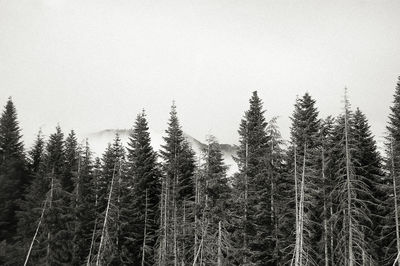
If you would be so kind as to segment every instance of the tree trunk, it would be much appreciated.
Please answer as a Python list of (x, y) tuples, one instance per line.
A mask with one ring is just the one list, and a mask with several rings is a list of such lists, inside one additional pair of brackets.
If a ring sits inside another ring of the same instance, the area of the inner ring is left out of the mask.
[(97, 255), (96, 264), (96, 266), (99, 266), (100, 264), (100, 259), (103, 243), (104, 243), (105, 233), (107, 225), (109, 211), (111, 202), (113, 189), (115, 173), (116, 169), (116, 162), (114, 165), (113, 174), (111, 182), (107, 205), (104, 221), (102, 229), (101, 237)]
[[(394, 155), (393, 142), (393, 138), (391, 138), (391, 159), (392, 177), (393, 185), (394, 201), (395, 215), (396, 235), (396, 239), (397, 249), (397, 253), (400, 254), (400, 239), (399, 226), (398, 207), (397, 192), (396, 177), (395, 170)], [(400, 262), (397, 262), (399, 266), (400, 266)]]
[(41, 214), (36, 230), (30, 245), (26, 258), (24, 264), (24, 266), (26, 266), (28, 262), (34, 242), (35, 242), (39, 229), (43, 218), (47, 203), (47, 198), (46, 198)]
[(221, 226), (221, 221), (219, 221), (218, 226), (218, 251), (217, 266), (222, 266), (222, 243)]
[(348, 236), (349, 237), (348, 250), (349, 266), (353, 266), (354, 259), (353, 248), (353, 239), (352, 222), (351, 205), (352, 197), (351, 199), (350, 168), (350, 157), (348, 143), (348, 108), (346, 103), (345, 112), (345, 141), (346, 163), (346, 171), (347, 193), (347, 201), (348, 221), (348, 225), (349, 229)]
[(144, 266), (145, 264), (145, 253), (146, 243), (147, 225), (147, 219), (148, 203), (147, 188), (145, 191), (145, 213), (144, 230), (143, 240), (142, 251), (142, 257), (141, 266)]

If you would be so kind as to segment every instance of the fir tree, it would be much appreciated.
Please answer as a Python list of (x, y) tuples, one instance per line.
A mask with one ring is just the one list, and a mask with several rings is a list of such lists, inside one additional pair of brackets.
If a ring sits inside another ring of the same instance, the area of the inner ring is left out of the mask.
[(357, 162), (357, 153), (360, 153), (356, 137), (354, 115), (350, 108), (350, 104), (345, 93), (345, 103), (344, 114), (339, 117), (333, 131), (333, 139), (334, 145), (331, 152), (335, 182), (335, 186), (332, 192), (333, 196), (333, 215), (332, 219), (335, 226), (335, 233), (336, 231), (334, 261), (331, 263), (353, 265), (373, 263), (373, 259), (370, 253), (369, 244), (366, 238), (365, 224), (370, 222), (371, 213), (367, 204), (373, 197), (367, 185), (365, 176), (360, 174), (360, 166)]
[(392, 265), (397, 255), (400, 254), (400, 232), (399, 219), (398, 196), (400, 192), (399, 190), (400, 156), (400, 78), (399, 76), (395, 90), (393, 104), (390, 108), (389, 120), (388, 122), (387, 129), (388, 133), (385, 144), (386, 148), (385, 169), (387, 172), (387, 178), (384, 182), (386, 185), (386, 197), (384, 198), (385, 204), (385, 223), (382, 225), (384, 238), (384, 243), (381, 244), (384, 246), (384, 254), (386, 265)]
[(157, 160), (157, 156), (151, 145), (148, 124), (144, 111), (137, 116), (134, 127), (129, 139), (127, 158), (128, 175), (125, 194), (121, 200), (121, 215), (123, 220), (122, 237), (123, 241), (122, 246), (125, 263), (136, 265), (153, 265), (156, 257), (156, 243), (159, 224), (159, 208), (161, 189), (161, 174)]
[(241, 264), (258, 263), (262, 261), (270, 261), (273, 248), (270, 239), (273, 229), (273, 223), (271, 219), (271, 210), (269, 205), (270, 201), (271, 188), (267, 173), (267, 157), (269, 150), (268, 143), (269, 139), (266, 133), (267, 122), (265, 120), (262, 102), (255, 90), (250, 100), (250, 107), (241, 122), (239, 130), (240, 140), (240, 147), (237, 160), (240, 173), (236, 182), (236, 189), (241, 196), (239, 198), (241, 214), (239, 214), (242, 218), (240, 224), (241, 229), (236, 233), (238, 238), (236, 242), (241, 244), (238, 247), (240, 251), (238, 257), (244, 261), (237, 261)]
[(65, 166), (64, 134), (62, 133), (61, 129), (58, 125), (56, 128), (56, 132), (50, 135), (46, 148), (46, 153), (44, 162), (45, 166), (46, 175), (49, 185), (47, 195), (48, 207), (45, 213), (44, 229), (47, 231), (46, 247), (46, 254), (44, 261), (49, 264), (60, 264), (71, 263), (72, 258), (73, 218), (72, 210), (70, 204), (71, 195), (63, 189), (62, 182)]
[(97, 178), (98, 192), (97, 213), (98, 221), (99, 219), (96, 235), (96, 249), (92, 261), (99, 265), (108, 264), (117, 265), (121, 264), (121, 232), (120, 209), (120, 202), (121, 192), (125, 183), (124, 167), (125, 159), (125, 150), (117, 133), (113, 143), (114, 144), (109, 144), (102, 158), (102, 168), (101, 175)]
[(64, 174), (61, 180), (61, 182), (63, 189), (71, 193), (74, 188), (74, 179), (76, 179), (78, 174), (80, 161), (79, 154), (78, 146), (76, 136), (74, 131), (72, 130), (68, 135), (65, 141), (65, 159)]
[(94, 164), (88, 142), (86, 141), (83, 151), (79, 156), (79, 171), (78, 176), (75, 180), (72, 205), (75, 206), (74, 211), (75, 215), (74, 228), (74, 252), (73, 265), (80, 265), (87, 263), (88, 255), (90, 252), (93, 231), (96, 221), (96, 181), (94, 173)]
[(15, 236), (17, 223), (16, 214), (18, 210), (17, 202), (22, 196), (25, 189), (29, 184), (30, 181), (27, 177), (26, 163), (23, 144), (21, 140), (21, 135), (15, 106), (11, 98), (9, 98), (0, 119), (0, 242), (4, 240), (9, 241)]
[(193, 257), (193, 250), (190, 248), (193, 237), (191, 237), (191, 226), (187, 226), (193, 222), (193, 217), (188, 216), (190, 207), (193, 207), (194, 199), (194, 182), (193, 177), (195, 166), (194, 153), (185, 139), (178, 119), (175, 105), (173, 104), (171, 108), (170, 117), (168, 124), (167, 134), (164, 138), (165, 144), (160, 152), (163, 160), (163, 168), (165, 175), (163, 182), (163, 211), (162, 215), (164, 216), (160, 244), (160, 261), (168, 265), (173, 262), (176, 266), (177, 263), (189, 263), (191, 257)]
[[(33, 244), (32, 249), (29, 255), (28, 262), (33, 265), (38, 263), (38, 259), (44, 256), (44, 239), (45, 239), (42, 221), (40, 221), (42, 212), (45, 208), (47, 204), (46, 197), (49, 183), (47, 178), (45, 178), (44, 168), (45, 146), (45, 142), (40, 131), (39, 132), (32, 148), (29, 152), (29, 168), (32, 178), (32, 183), (27, 188), (23, 199), (19, 203), (20, 210), (17, 214), (18, 220), (17, 238), (19, 242), (19, 252), (18, 257), (21, 259), (26, 257), (39, 222), (41, 225), (38, 229), (38, 234)], [(23, 263), (20, 259), (16, 264), (21, 264)]]
[(357, 108), (354, 114), (354, 133), (356, 145), (356, 150), (354, 154), (356, 175), (362, 177), (365, 185), (365, 189), (360, 191), (358, 197), (366, 200), (367, 213), (371, 215), (363, 218), (363, 229), (364, 239), (367, 244), (365, 248), (371, 257), (362, 262), (370, 264), (382, 258), (381, 241), (382, 237), (381, 232), (383, 211), (381, 202), (385, 195), (383, 174), (381, 168), (381, 157), (377, 150), (376, 143), (370, 129), (366, 116)]
[(230, 212), (227, 210), (230, 209), (230, 188), (228, 184), (228, 180), (226, 175), (227, 167), (224, 163), (222, 153), (220, 149), (220, 145), (214, 137), (210, 136), (207, 140), (208, 144), (203, 150), (203, 163), (200, 167), (196, 180), (196, 225), (196, 239), (194, 249), (197, 255), (197, 261), (199, 265), (228, 265), (228, 255), (231, 250), (231, 244), (230, 235), (227, 229), (230, 227)]
[(294, 257), (294, 265), (303, 265), (306, 261), (312, 265), (318, 264), (319, 260), (316, 243), (318, 242), (321, 229), (317, 226), (323, 223), (319, 219), (320, 215), (314, 207), (320, 192), (321, 178), (320, 173), (319, 152), (320, 145), (318, 136), (320, 128), (320, 121), (318, 118), (318, 112), (315, 106), (315, 102), (307, 92), (304, 96), (296, 100), (295, 109), (292, 117), (291, 138), (294, 155), (296, 158), (297, 167), (288, 166), (295, 169), (294, 177), (298, 180), (295, 180), (294, 194), (295, 202), (295, 213), (296, 217), (295, 228), (296, 235)]

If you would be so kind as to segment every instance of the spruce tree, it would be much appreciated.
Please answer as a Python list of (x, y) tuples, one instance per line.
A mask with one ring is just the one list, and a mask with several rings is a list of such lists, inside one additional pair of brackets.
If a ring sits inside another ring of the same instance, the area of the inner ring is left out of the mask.
[(88, 142), (86, 141), (83, 151), (79, 154), (79, 172), (77, 177), (74, 181), (73, 201), (71, 203), (74, 207), (74, 213), (75, 217), (74, 226), (74, 244), (73, 265), (81, 265), (87, 262), (90, 251), (93, 231), (96, 221), (96, 181), (94, 173), (94, 164)]
[(78, 175), (80, 160), (77, 140), (75, 132), (72, 129), (65, 141), (65, 161), (64, 174), (61, 180), (61, 183), (64, 189), (65, 190), (71, 193), (74, 188), (74, 182)]
[(256, 91), (254, 91), (250, 100), (250, 109), (246, 111), (239, 128), (240, 144), (239, 150), (237, 154), (237, 161), (240, 173), (237, 177), (235, 189), (240, 196), (238, 199), (240, 213), (238, 215), (242, 217), (239, 225), (241, 228), (235, 233), (237, 238), (236, 241), (239, 252), (237, 256), (239, 260), (237, 263), (244, 264), (259, 263), (262, 261), (270, 261), (273, 250), (273, 246), (270, 239), (273, 229), (273, 223), (271, 218), (270, 201), (271, 188), (267, 173), (267, 157), (269, 150), (269, 138), (266, 133), (267, 123), (264, 116), (263, 104)]
[[(30, 174), (32, 177), (32, 182), (26, 189), (23, 199), (19, 203), (20, 211), (17, 213), (18, 219), (17, 238), (19, 242), (19, 251), (17, 256), (19, 260), (14, 263), (19, 264), (23, 264), (22, 258), (26, 258), (36, 230), (38, 228), (38, 232), (36, 239), (33, 244), (32, 249), (29, 255), (28, 262), (33, 265), (38, 263), (38, 259), (44, 256), (44, 239), (45, 239), (42, 221), (41, 221), (41, 214), (47, 205), (46, 196), (48, 189), (48, 180), (45, 176), (44, 170), (45, 142), (40, 131), (39, 132), (31, 150), (28, 152), (29, 156), (28, 160), (29, 162), (28, 166)], [(38, 227), (39, 222), (41, 226), (39, 228)]]
[(230, 221), (231, 216), (229, 211), (230, 207), (230, 194), (231, 190), (228, 184), (228, 180), (226, 175), (227, 167), (224, 163), (220, 146), (215, 137), (211, 136), (207, 139), (208, 145), (204, 147), (202, 152), (203, 156), (203, 163), (198, 169), (200, 173), (196, 176), (196, 210), (196, 239), (194, 249), (197, 255), (197, 261), (199, 265), (225, 265), (229, 264), (229, 260), (228, 255), (231, 250), (231, 240), (228, 230), (231, 226)]
[(381, 158), (377, 148), (376, 143), (370, 129), (366, 116), (357, 108), (354, 114), (354, 133), (356, 145), (356, 150), (354, 154), (356, 170), (356, 175), (362, 177), (366, 187), (358, 193), (358, 197), (366, 200), (365, 204), (370, 216), (364, 218), (362, 222), (363, 228), (364, 239), (367, 244), (365, 248), (370, 256), (370, 258), (364, 260), (363, 262), (373, 263), (383, 258), (383, 252), (381, 248), (382, 242), (382, 236), (381, 232), (382, 224), (383, 209), (381, 205), (385, 195), (383, 174), (381, 168)]
[(393, 103), (390, 109), (389, 119), (387, 127), (386, 126), (388, 132), (385, 144), (386, 149), (385, 164), (385, 169), (387, 173), (387, 177), (384, 182), (386, 185), (385, 210), (385, 222), (382, 226), (383, 235), (385, 236), (383, 245), (385, 250), (383, 250), (386, 264), (391, 266), (397, 255), (400, 254), (400, 246), (399, 203), (398, 197), (400, 192), (399, 188), (400, 158), (400, 76), (398, 79), (393, 98)]
[(271, 188), (269, 206), (271, 210), (271, 217), (273, 229), (271, 245), (271, 249), (273, 253), (270, 260), (270, 264), (279, 264), (280, 259), (282, 256), (282, 251), (284, 246), (279, 227), (282, 220), (283, 207), (287, 201), (284, 194), (281, 190), (280, 183), (281, 185), (285, 175), (285, 153), (283, 148), (285, 144), (278, 127), (277, 122), (277, 117), (273, 117), (268, 123), (266, 130), (269, 138), (269, 148), (267, 160), (268, 165), (267, 168), (268, 179), (270, 183), (270, 190)]
[(161, 174), (157, 160), (157, 153), (152, 149), (148, 125), (144, 111), (137, 115), (134, 127), (129, 139), (127, 158), (127, 171), (126, 189), (124, 194), (121, 199), (121, 208), (123, 243), (121, 242), (124, 262), (134, 265), (154, 265), (156, 256), (156, 243), (159, 226), (161, 183)]
[(296, 100), (295, 109), (292, 118), (291, 136), (292, 148), (298, 166), (288, 165), (296, 171), (294, 175), (297, 180), (295, 180), (294, 194), (295, 206), (295, 234), (294, 265), (303, 265), (307, 260), (310, 265), (315, 265), (319, 263), (319, 253), (316, 252), (321, 230), (319, 226), (321, 224), (319, 211), (315, 207), (320, 191), (321, 179), (320, 170), (319, 155), (318, 151), (320, 147), (319, 139), (320, 121), (318, 117), (318, 111), (315, 105), (315, 101), (307, 92), (304, 96)]
[(121, 236), (120, 203), (121, 192), (124, 188), (125, 183), (125, 150), (117, 133), (112, 144), (109, 144), (102, 158), (102, 166), (101, 175), (96, 179), (98, 187), (97, 217), (99, 222), (98, 222), (96, 230), (96, 247), (92, 261), (98, 265), (107, 264), (117, 265), (121, 264)]
[(25, 189), (29, 184), (30, 180), (29, 180), (26, 168), (26, 163), (23, 144), (21, 138), (21, 132), (17, 118), (17, 111), (11, 98), (9, 98), (6, 104), (3, 112), (0, 118), (0, 242), (4, 240), (10, 242), (15, 235), (17, 226), (16, 212), (18, 211), (17, 200), (21, 199), (22, 196)]
[(193, 233), (191, 224), (194, 218), (189, 210), (193, 209), (194, 201), (194, 176), (195, 164), (194, 153), (185, 139), (177, 115), (175, 103), (171, 108), (170, 117), (166, 134), (163, 138), (165, 142), (160, 152), (163, 163), (164, 176), (163, 183), (163, 194), (162, 198), (163, 204), (163, 211), (162, 215), (164, 216), (160, 241), (160, 261), (166, 264), (189, 263), (194, 256), (192, 246)]
[(338, 118), (333, 131), (333, 139), (334, 145), (331, 152), (335, 182), (335, 186), (332, 192), (333, 196), (333, 215), (332, 219), (335, 226), (334, 231), (336, 232), (334, 261), (332, 263), (339, 264), (356, 265), (374, 264), (373, 258), (370, 252), (369, 243), (366, 238), (366, 223), (370, 222), (371, 212), (368, 206), (368, 201), (372, 201), (373, 197), (366, 182), (366, 178), (360, 171), (361, 166), (357, 163), (358, 155), (361, 151), (356, 137), (354, 113), (351, 111), (346, 92), (344, 113)]
[(44, 229), (47, 231), (45, 262), (49, 264), (69, 264), (72, 260), (72, 252), (73, 248), (72, 244), (73, 232), (73, 215), (70, 203), (71, 195), (62, 186), (62, 181), (65, 169), (65, 159), (64, 136), (59, 126), (56, 127), (56, 132), (50, 135), (46, 148), (46, 153), (44, 161), (46, 175), (49, 185), (47, 195), (48, 207), (45, 213)]

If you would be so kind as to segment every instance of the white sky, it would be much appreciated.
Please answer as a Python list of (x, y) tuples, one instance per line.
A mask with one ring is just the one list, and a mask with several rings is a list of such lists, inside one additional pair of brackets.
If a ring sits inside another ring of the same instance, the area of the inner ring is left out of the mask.
[(359, 106), (368, 116), (374, 133), (379, 137), (383, 134), (397, 78), (400, 72), (400, 1), (233, 1), (204, 0), (200, 1), (72, 0), (0, 0), (0, 105), (4, 105), (9, 95), (14, 98), (25, 138), (29, 143), (41, 126), (46, 134), (52, 133), (57, 122), (66, 131), (73, 129), (82, 134), (109, 128), (130, 128), (137, 114), (142, 108), (146, 108), (152, 129), (159, 132), (165, 129), (171, 102), (175, 98), (184, 131), (201, 140), (209, 133), (215, 134), (221, 142), (236, 143), (238, 126), (252, 91), (257, 89), (264, 102), (267, 117), (278, 115), (283, 136), (288, 137), (291, 115), (296, 95), (301, 95), (308, 91), (316, 99), (321, 115), (337, 114), (341, 111), (343, 88), (348, 86), (352, 107)]

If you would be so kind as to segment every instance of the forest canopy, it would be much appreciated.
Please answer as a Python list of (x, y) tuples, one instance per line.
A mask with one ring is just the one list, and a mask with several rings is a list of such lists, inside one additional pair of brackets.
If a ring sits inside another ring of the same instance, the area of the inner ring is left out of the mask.
[(152, 145), (146, 112), (140, 112), (133, 121), (128, 143), (124, 145), (117, 133), (100, 157), (93, 156), (88, 139), (81, 145), (74, 130), (67, 133), (57, 124), (53, 133), (46, 137), (39, 131), (31, 148), (23, 144), (16, 108), (11, 96), (5, 104), (0, 119), (0, 265), (265, 265), (394, 265), (400, 257), (399, 193), (400, 185), (400, 77), (395, 88), (386, 130), (384, 152), (379, 152), (366, 115), (358, 108), (353, 108), (345, 90), (342, 113), (337, 116), (320, 117), (316, 100), (308, 92), (296, 99), (291, 116), (290, 139), (282, 139), (276, 118), (267, 121), (263, 101), (255, 90), (250, 96), (248, 109), (244, 111), (238, 127), (238, 150), (233, 158), (239, 170), (230, 176), (217, 138), (210, 135), (200, 153), (195, 152), (185, 137), (175, 103), (171, 107), (161, 149), (156, 151)]

